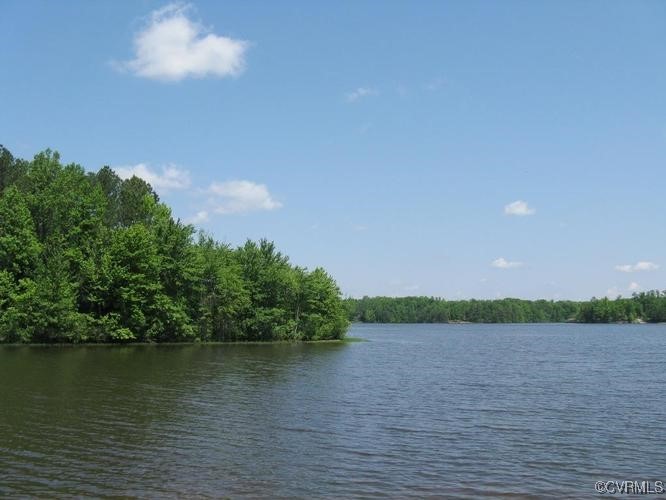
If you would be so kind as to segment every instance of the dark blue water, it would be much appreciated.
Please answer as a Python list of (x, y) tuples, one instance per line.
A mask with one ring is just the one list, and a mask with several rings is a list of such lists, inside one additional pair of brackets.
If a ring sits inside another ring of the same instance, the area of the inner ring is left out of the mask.
[(262, 497), (456, 497), (503, 496), (553, 498), (595, 496), (594, 483), (599, 480), (666, 480), (666, 325), (357, 325), (349, 334), (367, 339), (368, 343), (126, 347), (0, 347), (0, 496), (9, 496)]

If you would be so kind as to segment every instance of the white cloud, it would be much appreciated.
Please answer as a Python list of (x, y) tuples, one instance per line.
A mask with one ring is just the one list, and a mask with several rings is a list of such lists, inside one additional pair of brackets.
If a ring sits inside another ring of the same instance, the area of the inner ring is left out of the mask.
[(376, 89), (367, 87), (359, 87), (353, 91), (346, 94), (345, 98), (347, 102), (352, 103), (357, 101), (365, 97), (377, 95), (378, 93)]
[(114, 167), (114, 170), (121, 179), (128, 179), (134, 176), (141, 178), (147, 182), (159, 193), (165, 193), (169, 191), (187, 189), (190, 185), (189, 171), (179, 169), (173, 165), (169, 165), (161, 167), (161, 174), (152, 169), (149, 165), (142, 163), (132, 166), (128, 166)]
[[(606, 297), (614, 299), (622, 294), (622, 290), (617, 286), (613, 286), (606, 291)], [(627, 292), (631, 293), (639, 291), (641, 287), (637, 282), (631, 282), (628, 286), (626, 290)]]
[(212, 201), (214, 205), (214, 211), (219, 214), (239, 214), (257, 211), (271, 211), (282, 207), (281, 203), (273, 199), (265, 184), (259, 184), (245, 180), (237, 180), (220, 183), (212, 183), (207, 192), (213, 196)]
[(492, 261), (491, 265), (496, 268), (503, 269), (517, 268), (523, 266), (523, 262), (513, 261), (507, 261), (504, 257), (500, 257)]
[(647, 261), (640, 261), (633, 265), (629, 264), (619, 265), (615, 266), (615, 270), (628, 273), (632, 272), (643, 271), (651, 271), (659, 269), (660, 265)]
[(163, 8), (153, 11), (144, 29), (136, 34), (134, 41), (135, 58), (115, 65), (119, 68), (130, 71), (140, 77), (166, 81), (177, 81), (188, 77), (201, 78), (208, 76), (223, 77), (240, 75), (245, 66), (245, 55), (248, 45), (246, 41), (215, 35), (202, 25), (188, 17), (188, 13), (192, 8), (190, 4), (172, 3)]
[(209, 220), (209, 215), (207, 211), (203, 210), (198, 212), (193, 216), (189, 218), (188, 218), (186, 222), (190, 224), (197, 224), (205, 222)]
[(529, 207), (527, 202), (520, 200), (518, 200), (508, 204), (504, 207), (504, 211), (505, 215), (510, 215), (523, 216), (532, 215), (537, 211), (534, 209)]

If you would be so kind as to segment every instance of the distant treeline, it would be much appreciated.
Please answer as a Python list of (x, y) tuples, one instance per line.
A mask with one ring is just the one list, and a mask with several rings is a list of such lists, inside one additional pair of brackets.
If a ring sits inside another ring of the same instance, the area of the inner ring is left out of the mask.
[(75, 164), (61, 165), (58, 154), (47, 150), (28, 161), (14, 158), (9, 151), (0, 146), (0, 342), (130, 342), (340, 339), (349, 325), (337, 283), (322, 269), (308, 270), (295, 266), (268, 241), (249, 242), (238, 248), (231, 248), (202, 233), (195, 237), (195, 228), (175, 219), (148, 183), (136, 177), (122, 181), (108, 166), (92, 173)]
[(666, 322), (666, 291), (651, 291), (635, 294), (630, 298), (618, 298), (614, 300), (594, 298), (586, 302), (537, 300), (533, 301), (510, 298), (495, 300), (466, 300), (450, 301), (433, 297), (365, 297), (361, 299), (345, 298), (349, 321), (371, 323), (436, 323), (459, 322), (484, 323), (528, 323), (561, 322), (605, 323), (622, 322)]

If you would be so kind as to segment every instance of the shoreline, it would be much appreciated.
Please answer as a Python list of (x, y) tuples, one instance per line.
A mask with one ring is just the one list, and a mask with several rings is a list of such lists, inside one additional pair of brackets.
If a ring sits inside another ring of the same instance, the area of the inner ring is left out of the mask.
[(130, 347), (189, 346), (214, 346), (237, 345), (275, 345), (286, 344), (290, 345), (313, 344), (341, 344), (361, 342), (366, 342), (369, 340), (358, 337), (347, 337), (342, 339), (307, 340), (303, 341), (278, 340), (260, 341), (195, 341), (173, 342), (134, 342), (122, 343), (100, 342), (62, 343), (0, 343), (0, 348), (3, 347)]

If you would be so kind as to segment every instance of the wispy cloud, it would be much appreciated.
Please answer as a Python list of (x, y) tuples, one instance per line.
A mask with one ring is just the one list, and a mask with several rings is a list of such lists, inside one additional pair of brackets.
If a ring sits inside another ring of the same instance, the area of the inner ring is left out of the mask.
[(378, 95), (378, 91), (376, 89), (369, 87), (358, 87), (358, 88), (346, 94), (345, 98), (347, 102), (351, 103), (356, 102), (366, 97)]
[(517, 261), (509, 261), (502, 257), (500, 257), (492, 261), (491, 265), (496, 268), (503, 269), (507, 269), (523, 267), (524, 263)]
[(631, 282), (624, 291), (622, 288), (617, 286), (613, 286), (606, 291), (606, 297), (613, 299), (617, 297), (622, 295), (623, 291), (629, 293), (629, 294), (640, 291), (642, 287), (636, 282)]
[(266, 185), (262, 184), (258, 184), (247, 180), (236, 180), (220, 183), (214, 183), (209, 187), (207, 191), (211, 196), (211, 201), (214, 207), (214, 212), (220, 214), (241, 214), (259, 211), (269, 211), (278, 209), (282, 207), (282, 203), (273, 199)]
[(628, 273), (632, 272), (647, 271), (651, 271), (659, 269), (660, 265), (647, 261), (640, 261), (635, 264), (629, 264), (619, 265), (615, 266), (615, 270)]
[(121, 179), (128, 179), (134, 176), (139, 177), (151, 185), (156, 192), (163, 194), (170, 191), (187, 189), (190, 185), (190, 177), (188, 171), (180, 169), (173, 165), (161, 166), (161, 173), (152, 169), (148, 164), (142, 163), (131, 166), (126, 166), (114, 167), (114, 170)]
[(521, 200), (517, 200), (504, 206), (504, 211), (505, 215), (526, 216), (535, 214), (536, 210), (528, 206), (527, 202)]
[(245, 68), (245, 54), (249, 44), (245, 41), (213, 34), (201, 24), (187, 16), (193, 9), (190, 4), (172, 3), (152, 12), (145, 26), (134, 38), (134, 58), (128, 61), (114, 64), (118, 69), (127, 70), (140, 77), (166, 81), (177, 81), (188, 77), (201, 78), (209, 76), (219, 77), (238, 76)]
[(187, 223), (192, 224), (198, 224), (209, 221), (209, 213), (205, 210), (203, 210), (198, 212), (194, 215), (186, 220)]

